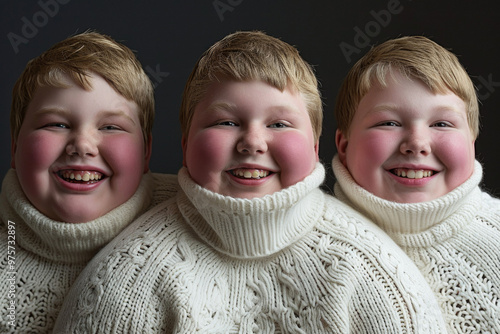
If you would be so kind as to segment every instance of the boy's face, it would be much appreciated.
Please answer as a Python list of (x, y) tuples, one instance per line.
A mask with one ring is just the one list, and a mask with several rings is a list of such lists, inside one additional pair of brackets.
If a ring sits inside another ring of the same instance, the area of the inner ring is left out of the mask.
[(351, 125), (349, 138), (337, 131), (336, 141), (340, 159), (360, 186), (379, 197), (389, 200), (404, 203), (429, 201), (437, 198), (451, 191), (469, 178), (473, 171), (475, 157), (474, 140), (467, 122), (465, 103), (457, 96), (450, 92), (444, 95), (434, 94), (418, 79), (410, 80), (404, 77), (396, 70), (393, 74), (396, 81), (390, 77), (387, 89), (377, 84), (373, 86), (360, 102)]
[(13, 156), (12, 165), (16, 170), (22, 189), (32, 204), (45, 215), (55, 220), (72, 223), (92, 221), (127, 201), (135, 192), (141, 180), (142, 174), (149, 169), (150, 142), (145, 144), (140, 124), (137, 105), (120, 95), (100, 76), (92, 75), (91, 81), (93, 89), (88, 92), (76, 85), (69, 77), (64, 78), (69, 88), (43, 87), (38, 88), (28, 108), (17, 139), (13, 146)]
[(223, 195), (241, 198), (253, 198), (271, 194), (301, 181), (312, 172), (318, 159), (318, 144), (314, 139), (311, 123), (304, 101), (300, 94), (287, 88), (283, 92), (272, 86), (260, 81), (224, 81), (212, 85), (207, 92), (205, 98), (196, 106), (187, 138), (183, 138), (184, 163), (194, 181), (203, 187)]

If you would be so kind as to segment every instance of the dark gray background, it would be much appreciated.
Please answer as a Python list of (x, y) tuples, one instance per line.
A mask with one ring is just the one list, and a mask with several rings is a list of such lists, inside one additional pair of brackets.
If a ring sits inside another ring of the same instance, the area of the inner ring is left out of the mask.
[[(477, 158), (485, 165), (484, 187), (496, 196), (500, 196), (500, 159), (498, 152), (500, 89), (499, 39), (500, 15), (493, 1), (475, 1), (387, 0), (381, 1), (301, 0), (258, 0), (106, 1), (52, 0), (28, 1), (9, 1), (0, 3), (1, 35), (0, 43), (2, 73), (0, 93), (0, 173), (3, 177), (10, 165), (10, 141), (9, 116), (12, 87), (28, 60), (38, 55), (55, 43), (75, 33), (93, 29), (111, 36), (133, 49), (155, 85), (156, 115), (154, 130), (153, 155), (150, 166), (154, 172), (176, 173), (182, 164), (181, 138), (178, 113), (183, 86), (194, 64), (203, 51), (222, 37), (237, 30), (262, 30), (297, 47), (305, 59), (315, 67), (325, 104), (325, 118), (320, 147), (320, 157), (328, 166), (335, 151), (334, 134), (336, 127), (333, 110), (336, 94), (342, 79), (352, 64), (374, 44), (403, 35), (425, 35), (454, 52), (468, 71), (477, 87), (481, 102), (482, 130), (476, 145)], [(343, 54), (340, 44), (351, 50), (349, 55)], [(327, 185), (331, 188), (333, 180), (330, 170)]]

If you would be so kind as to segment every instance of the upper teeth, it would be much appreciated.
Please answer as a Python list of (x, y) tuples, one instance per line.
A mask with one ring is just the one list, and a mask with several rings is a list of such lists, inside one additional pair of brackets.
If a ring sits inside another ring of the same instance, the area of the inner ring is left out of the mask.
[(253, 169), (254, 170), (244, 169), (236, 169), (231, 171), (233, 175), (249, 179), (251, 178), (258, 179), (265, 177), (269, 175), (269, 171)]
[(101, 173), (93, 171), (81, 171), (67, 170), (63, 170), (65, 171), (60, 171), (60, 174), (63, 178), (71, 180), (82, 181), (86, 182), (89, 181), (96, 181), (100, 180), (103, 176)]
[(412, 179), (418, 179), (432, 176), (434, 172), (431, 170), (420, 170), (402, 169), (398, 168), (393, 170), (394, 174), (400, 177), (404, 177)]

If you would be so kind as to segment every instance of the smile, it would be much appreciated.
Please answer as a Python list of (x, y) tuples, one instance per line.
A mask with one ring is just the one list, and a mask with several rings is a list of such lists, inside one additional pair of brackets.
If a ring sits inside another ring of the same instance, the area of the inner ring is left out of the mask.
[(399, 177), (407, 178), (412, 179), (420, 179), (428, 177), (430, 177), (435, 174), (435, 171), (429, 170), (416, 170), (400, 168), (395, 168), (397, 169), (392, 169), (390, 172)]
[(103, 174), (95, 171), (68, 170), (62, 170), (57, 172), (58, 176), (68, 182), (73, 183), (83, 183), (90, 184), (95, 183), (101, 180), (104, 176)]
[(229, 173), (236, 177), (246, 179), (260, 179), (268, 176), (272, 173), (270, 171), (255, 169), (249, 169), (237, 168), (239, 169), (234, 169), (229, 171)]

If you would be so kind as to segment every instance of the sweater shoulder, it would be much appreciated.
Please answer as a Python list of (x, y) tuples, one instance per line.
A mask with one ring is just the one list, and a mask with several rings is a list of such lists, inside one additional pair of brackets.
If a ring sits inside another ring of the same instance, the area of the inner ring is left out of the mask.
[(152, 177), (154, 185), (153, 190), (153, 195), (152, 206), (156, 205), (175, 196), (179, 192), (179, 187), (177, 175), (173, 174), (152, 173)]

